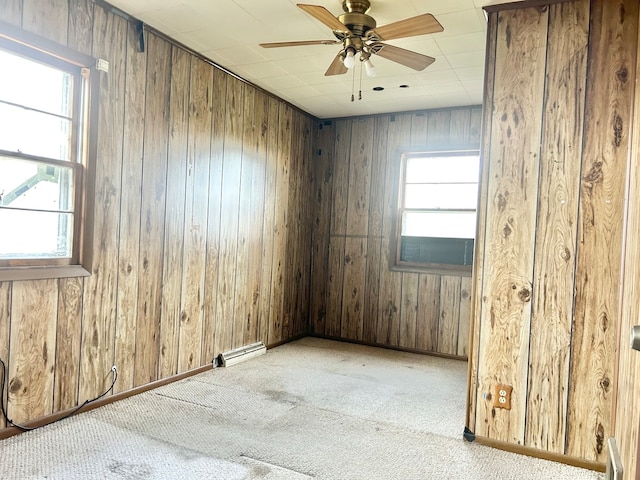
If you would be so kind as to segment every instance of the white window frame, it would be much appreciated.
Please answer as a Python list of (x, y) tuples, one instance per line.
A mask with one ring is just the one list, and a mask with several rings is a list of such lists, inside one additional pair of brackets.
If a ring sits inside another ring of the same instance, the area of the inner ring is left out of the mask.
[(91, 92), (99, 92), (99, 76), (94, 67), (96, 63), (94, 59), (61, 45), (52, 42), (0, 21), (0, 49), (72, 74), (74, 78), (71, 148), (70, 160), (60, 160), (41, 157), (17, 151), (0, 150), (0, 155), (17, 160), (70, 168), (73, 173), (73, 224), (71, 257), (4, 258), (0, 259), (0, 281), (23, 280), (85, 276), (89, 275), (91, 270), (91, 254), (89, 246), (93, 225), (92, 216), (88, 215), (93, 204), (94, 164), (96, 153), (96, 133), (94, 128), (97, 121), (97, 95)]
[[(397, 205), (395, 222), (394, 237), (391, 243), (393, 250), (392, 255), (393, 261), (391, 269), (401, 271), (410, 271), (449, 274), (471, 275), (474, 251), (467, 252), (471, 255), (467, 264), (457, 264), (433, 261), (418, 262), (402, 260), (402, 246), (403, 216), (405, 212), (420, 212), (426, 210), (405, 207), (405, 190), (408, 183), (406, 176), (407, 159), (418, 157), (431, 158), (436, 162), (438, 157), (465, 156), (480, 156), (478, 146), (448, 147), (441, 148), (406, 148), (399, 151), (400, 162), (398, 173), (398, 186)], [(431, 211), (444, 213), (452, 212), (473, 212), (477, 221), (477, 201), (474, 209), (466, 208), (444, 208)], [(477, 186), (479, 193), (479, 178), (480, 172), (478, 171), (476, 177), (478, 179)], [(475, 237), (472, 244), (467, 248), (474, 249)], [(435, 236), (426, 238), (439, 238)]]

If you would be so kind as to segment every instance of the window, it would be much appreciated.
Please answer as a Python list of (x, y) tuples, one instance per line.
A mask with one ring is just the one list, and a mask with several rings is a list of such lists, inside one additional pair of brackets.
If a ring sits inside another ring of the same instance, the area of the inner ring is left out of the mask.
[(473, 257), (478, 189), (479, 163), (479, 150), (458, 150), (456, 151), (418, 152), (404, 153), (401, 157), (401, 174), (399, 198), (396, 266), (465, 271), (470, 271)]
[[(59, 55), (49, 55), (40, 48), (33, 49), (21, 43), (0, 38), (0, 124), (0, 279), (62, 277), (51, 272), (43, 275), (43, 269), (63, 267), (82, 266), (83, 202), (86, 177), (85, 171), (88, 146), (89, 86), (89, 69), (79, 64), (61, 59)], [(84, 269), (65, 268), (68, 275), (86, 275)], [(39, 270), (39, 276), (23, 275), (30, 268)], [(6, 272), (23, 272), (22, 277), (15, 277)]]

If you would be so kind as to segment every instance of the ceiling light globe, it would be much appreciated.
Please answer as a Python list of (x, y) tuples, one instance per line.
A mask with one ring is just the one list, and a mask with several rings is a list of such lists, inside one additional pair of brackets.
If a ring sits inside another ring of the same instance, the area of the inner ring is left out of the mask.
[(375, 77), (376, 75), (376, 69), (375, 67), (369, 59), (368, 59), (364, 61), (364, 64), (366, 72), (369, 77)]
[(348, 49), (345, 57), (343, 62), (345, 67), (349, 68), (353, 68), (355, 65), (355, 53), (352, 49)]

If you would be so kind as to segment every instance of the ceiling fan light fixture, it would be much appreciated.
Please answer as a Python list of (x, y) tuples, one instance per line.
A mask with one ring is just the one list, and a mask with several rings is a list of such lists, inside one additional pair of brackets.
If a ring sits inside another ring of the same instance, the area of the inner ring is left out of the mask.
[(375, 77), (377, 72), (375, 67), (368, 57), (364, 62), (365, 70), (368, 76), (371, 77)]
[(346, 55), (343, 61), (345, 67), (349, 68), (349, 69), (354, 67), (355, 65), (355, 51), (351, 48), (350, 48), (346, 50)]

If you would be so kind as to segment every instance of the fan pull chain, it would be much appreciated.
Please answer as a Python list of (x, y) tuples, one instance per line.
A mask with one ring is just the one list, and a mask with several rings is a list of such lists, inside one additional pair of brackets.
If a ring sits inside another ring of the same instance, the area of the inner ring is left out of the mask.
[(355, 80), (355, 68), (353, 68), (352, 83), (352, 89), (351, 98), (351, 102), (354, 102), (355, 98), (354, 98)]
[(358, 100), (362, 100), (362, 77), (363, 63), (364, 62), (360, 61), (360, 70), (359, 89), (359, 93)]

